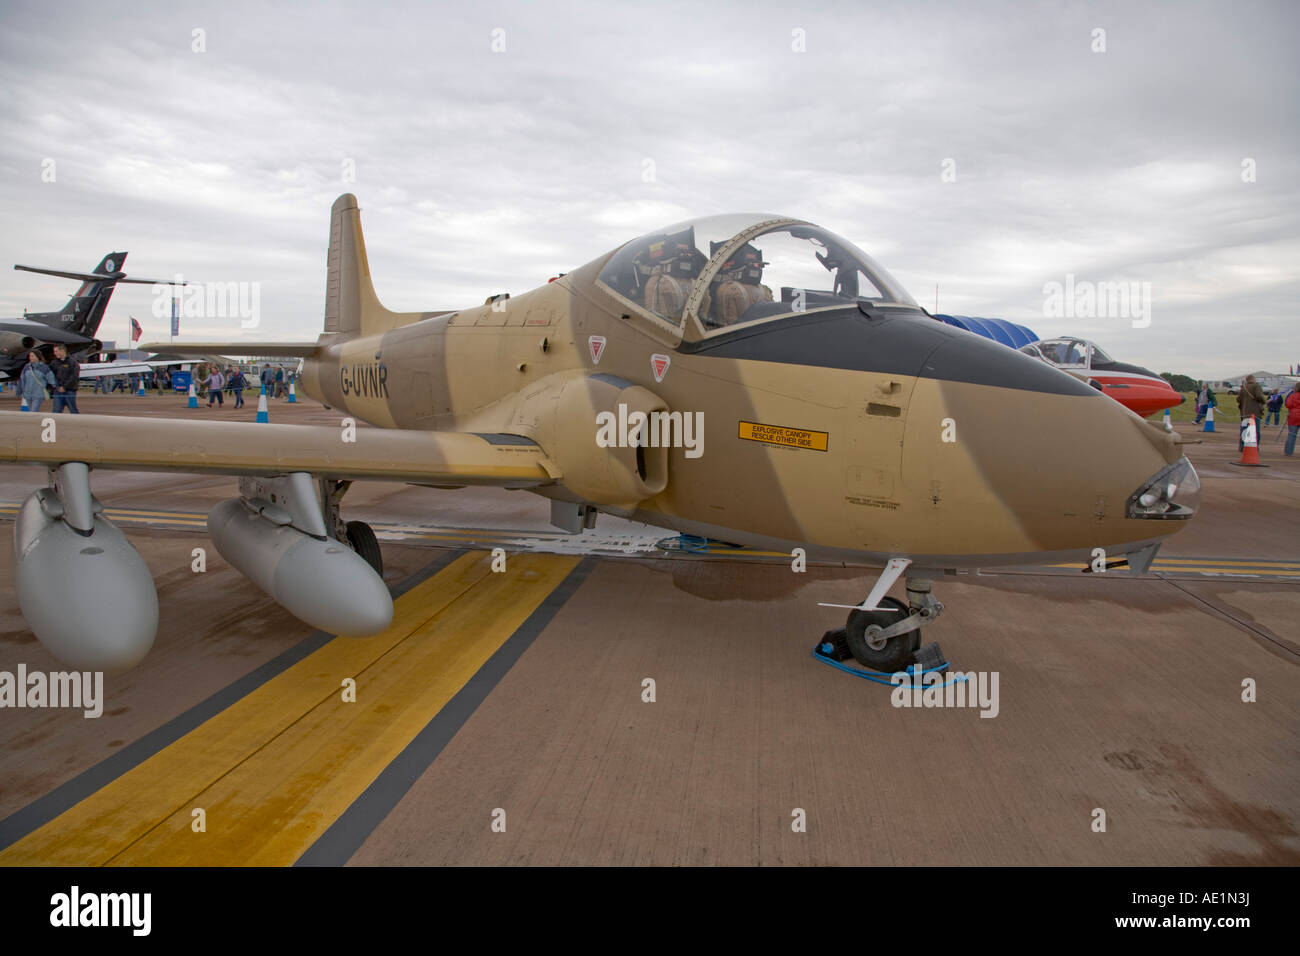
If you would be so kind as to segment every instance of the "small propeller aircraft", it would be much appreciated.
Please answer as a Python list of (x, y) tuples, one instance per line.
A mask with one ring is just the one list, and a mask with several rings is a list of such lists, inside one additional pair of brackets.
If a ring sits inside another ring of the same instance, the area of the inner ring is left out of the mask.
[[(355, 196), (337, 199), (331, 216), (323, 331), (314, 342), (167, 344), (169, 353), (302, 357), (302, 390), (329, 407), (378, 427), (362, 428), (91, 416), (59, 417), (49, 441), (38, 416), (0, 412), (0, 458), (48, 467), (49, 483), (26, 499), (15, 524), (16, 588), (25, 619), (49, 651), (82, 669), (121, 669), (140, 661), (156, 637), (157, 598), (148, 569), (91, 495), (90, 472), (102, 468), (238, 475), (238, 495), (212, 508), (208, 530), (224, 558), (302, 620), (335, 633), (373, 634), (390, 624), (392, 608), (376, 537), (364, 522), (343, 520), (340, 503), (352, 480), (389, 480), (441, 489), (488, 484), (550, 498), (552, 523), (578, 534), (604, 511), (693, 535), (885, 568), (863, 602), (847, 606), (846, 642), (859, 662), (884, 671), (901, 669), (919, 646), (920, 627), (942, 612), (930, 582), (963, 567), (1096, 560), (1095, 548), (1139, 571), (1198, 508), (1199, 482), (1174, 433), (1144, 421), (1065, 371), (930, 317), (882, 267), (846, 240), (803, 220), (769, 215), (715, 216), (658, 229), (520, 296), (494, 295), (481, 305), (454, 311), (394, 313), (380, 304), (372, 284)], [(905, 574), (907, 603), (885, 594)]]
[(1185, 399), (1167, 380), (1143, 367), (1116, 361), (1093, 342), (1073, 337), (1062, 337), (1026, 344), (1019, 350), (1081, 379), (1144, 418), (1162, 410), (1181, 404)]

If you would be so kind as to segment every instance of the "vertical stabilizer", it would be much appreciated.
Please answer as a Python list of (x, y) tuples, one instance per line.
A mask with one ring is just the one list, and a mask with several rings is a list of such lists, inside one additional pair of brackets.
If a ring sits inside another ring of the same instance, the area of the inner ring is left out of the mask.
[(324, 327), (325, 333), (339, 333), (351, 337), (378, 334), (393, 328), (399, 317), (382, 306), (375, 293), (370, 274), (356, 197), (349, 193), (339, 196), (332, 206), (328, 255)]

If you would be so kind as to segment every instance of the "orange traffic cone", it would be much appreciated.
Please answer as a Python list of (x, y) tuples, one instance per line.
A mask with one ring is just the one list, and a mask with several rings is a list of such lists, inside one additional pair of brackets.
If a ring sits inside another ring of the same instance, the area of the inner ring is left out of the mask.
[(1241, 461), (1231, 463), (1240, 466), (1261, 467), (1269, 467), (1260, 462), (1258, 451), (1258, 427), (1256, 417), (1252, 415), (1244, 419), (1241, 424), (1243, 449)]

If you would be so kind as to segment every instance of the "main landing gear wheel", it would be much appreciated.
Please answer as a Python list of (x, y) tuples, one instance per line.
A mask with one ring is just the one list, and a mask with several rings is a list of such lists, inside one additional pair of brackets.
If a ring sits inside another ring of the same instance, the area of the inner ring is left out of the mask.
[(345, 530), (347, 542), (359, 556), (363, 558), (382, 579), (383, 565), (382, 553), (373, 529), (366, 523), (362, 521), (348, 521), (345, 526)]
[[(850, 652), (859, 663), (874, 670), (891, 673), (903, 670), (914, 661), (914, 654), (921, 644), (921, 630), (917, 628), (891, 638), (882, 638), (878, 636), (885, 628), (905, 619), (910, 612), (907, 604), (891, 596), (880, 599), (880, 609), (873, 611), (856, 609), (851, 612), (846, 623), (845, 636)], [(899, 609), (895, 611), (886, 609), (887, 605)]]

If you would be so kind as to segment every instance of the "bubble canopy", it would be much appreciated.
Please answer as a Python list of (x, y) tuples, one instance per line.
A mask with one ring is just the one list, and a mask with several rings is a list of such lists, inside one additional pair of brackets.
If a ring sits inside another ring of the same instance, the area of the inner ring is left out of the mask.
[(608, 260), (598, 276), (598, 284), (667, 331), (701, 335), (719, 334), (734, 326), (865, 300), (876, 303), (918, 308), (914, 300), (886, 270), (851, 243), (822, 228), (800, 220), (770, 215), (735, 214), (700, 218), (665, 227), (626, 243)]

